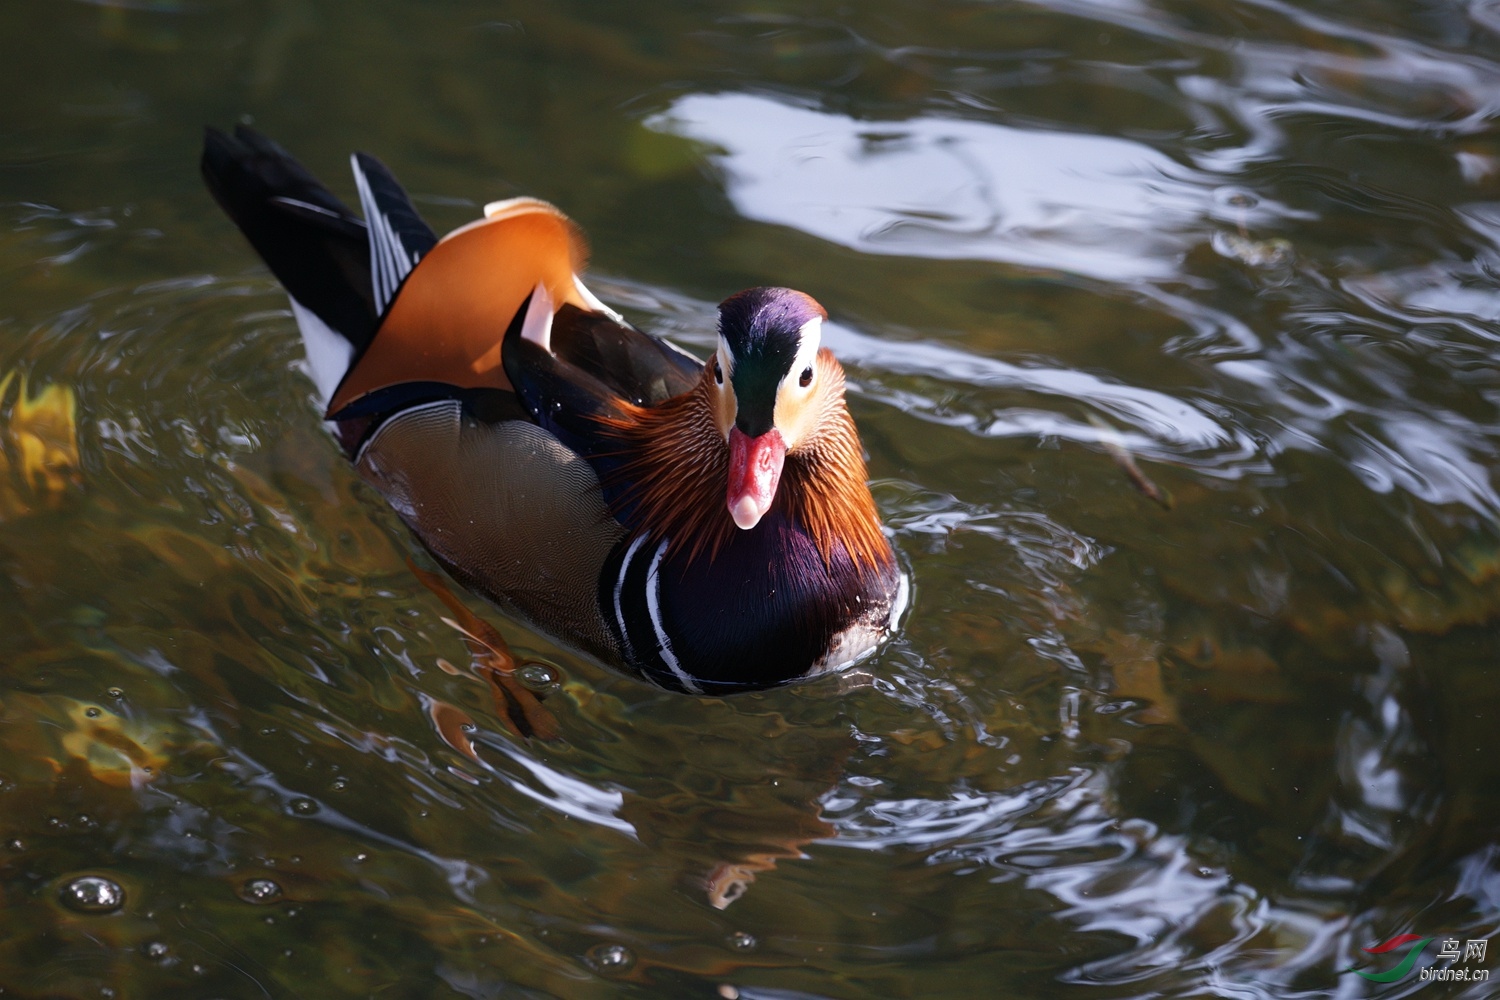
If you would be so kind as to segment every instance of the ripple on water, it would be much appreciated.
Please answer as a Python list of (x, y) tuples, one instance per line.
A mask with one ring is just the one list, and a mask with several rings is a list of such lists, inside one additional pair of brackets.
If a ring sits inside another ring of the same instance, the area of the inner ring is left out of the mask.
[[(258, 995), (316, 982), (337, 996), (437, 978), (461, 994), (611, 995), (637, 976), (654, 991), (753, 996), (1032, 995), (1318, 995), (1361, 987), (1345, 970), (1394, 928), (1483, 938), (1500, 910), (1492, 743), (1497, 601), (1496, 153), (1495, 15), (1481, 4), (1049, 3), (861, 5), (837, 12), (712, 12), (666, 3), (616, 18), (553, 6), (476, 29), (464, 12), (366, 18), (345, 27), (379, 66), (384, 128), (359, 141), (420, 184), (423, 211), (496, 187), (496, 167), (537, 193), (567, 194), (617, 271), (666, 274), (657, 285), (598, 280), (604, 298), (700, 350), (713, 341), (711, 290), (736, 281), (804, 284), (833, 310), (827, 341), (845, 362), (881, 505), (917, 594), (907, 624), (861, 676), (731, 700), (681, 700), (622, 680), (495, 615), (566, 736), (559, 743), (511, 740), (441, 608), (404, 570), (410, 540), (322, 434), (285, 300), (203, 196), (184, 197), (183, 137), (197, 130), (205, 66), (290, 110), (306, 104), (286, 46), (318, 30), (298, 4), (248, 19), (235, 4), (193, 10), (170, 34), (204, 42), (145, 51), (170, 4), (76, 6), (53, 17), (12, 9), (71, 88), (27, 87), (0, 137), (7, 178), (41, 178), (68, 198), (0, 208), (5, 370), (78, 390), (83, 486), (61, 508), (0, 524), (0, 773), (7, 912), (0, 964), (35, 994)], [(105, 856), (132, 862), (117, 918), (68, 908), (66, 888)], [(346, 139), (291, 117), (288, 138), (337, 188)], [(1121, 452), (1179, 498), (1167, 511), (1129, 492)], [(542, 69), (547, 113), (491, 99)], [(371, 81), (346, 67), (308, 75), (348, 94), (367, 103)], [(97, 208), (102, 175), (121, 199), (156, 190), (156, 206)], [(93, 79), (100, 53), (119, 85)]]

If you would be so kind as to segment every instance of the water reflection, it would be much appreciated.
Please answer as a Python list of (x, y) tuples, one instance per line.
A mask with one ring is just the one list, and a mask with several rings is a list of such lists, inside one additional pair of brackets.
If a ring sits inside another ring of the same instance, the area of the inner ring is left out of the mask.
[[(1122, 438), (1130, 450), (1233, 472), (1255, 458), (1259, 446), (1243, 430), (1224, 425), (1191, 401), (1162, 392), (1110, 382), (1088, 372), (1036, 365), (1022, 366), (980, 356), (945, 344), (878, 339), (833, 322), (826, 325), (828, 346), (849, 364), (860, 366), (864, 393), (915, 415), (967, 429), (984, 437), (1056, 438), (1097, 444), (1104, 436), (1098, 426), (1068, 416), (1066, 412), (1082, 402), (1133, 430)], [(1038, 394), (1049, 406), (1010, 406), (967, 414), (951, 400), (941, 404), (931, 397), (946, 395), (934, 388), (922, 393), (885, 387), (881, 374), (914, 375), (942, 383), (958, 383), (987, 391), (973, 400), (1009, 396), (1013, 392)]]
[[(886, 122), (860, 121), (751, 94), (725, 93), (687, 95), (647, 124), (706, 143), (724, 174), (727, 192), (738, 213), (750, 219), (793, 227), (862, 252), (924, 257), (989, 259), (1027, 267), (1078, 273), (1097, 280), (1130, 283), (1176, 276), (1176, 258), (1206, 237), (1205, 220), (1213, 214), (1212, 181), (1143, 144), (1106, 136), (1023, 129), (958, 119), (920, 118)], [(1256, 226), (1272, 222), (1279, 214), (1264, 202), (1242, 214)]]

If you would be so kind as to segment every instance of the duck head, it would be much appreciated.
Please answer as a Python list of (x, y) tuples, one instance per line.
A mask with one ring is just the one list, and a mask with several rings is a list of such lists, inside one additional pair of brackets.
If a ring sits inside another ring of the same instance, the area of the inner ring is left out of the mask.
[(761, 287), (740, 292), (720, 304), (718, 343), (710, 362), (717, 424), (730, 452), (726, 502), (735, 524), (745, 531), (756, 526), (774, 502), (786, 456), (810, 445), (829, 402), (837, 404), (842, 394), (842, 380), (827, 376), (832, 359), (820, 359), (821, 326), (828, 314), (812, 297), (792, 289)]

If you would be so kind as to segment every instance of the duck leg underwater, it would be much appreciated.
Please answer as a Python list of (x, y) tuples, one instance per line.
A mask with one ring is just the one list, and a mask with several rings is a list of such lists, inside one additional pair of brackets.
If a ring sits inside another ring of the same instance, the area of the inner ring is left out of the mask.
[(900, 619), (907, 590), (868, 488), (858, 434), (845, 404), (842, 368), (820, 341), (825, 311), (810, 296), (785, 288), (749, 288), (721, 304), (716, 352), (704, 363), (634, 327), (590, 293), (580, 278), (588, 254), (579, 228), (547, 202), (524, 197), (487, 205), (484, 217), (438, 239), (386, 167), (363, 153), (350, 158), (363, 214), (356, 214), (279, 146), (242, 126), (232, 135), (208, 128), (200, 166), (209, 189), (289, 294), (326, 417), (349, 458), (457, 581), (540, 630), (609, 665), (673, 690), (706, 695), (761, 689), (842, 668), (875, 650)]

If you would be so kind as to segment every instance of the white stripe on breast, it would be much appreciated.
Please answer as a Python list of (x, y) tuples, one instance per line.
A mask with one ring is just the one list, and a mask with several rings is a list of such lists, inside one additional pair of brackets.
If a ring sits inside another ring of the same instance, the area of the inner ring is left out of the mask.
[(631, 561), (645, 540), (646, 535), (640, 534), (631, 544), (623, 556), (618, 577), (613, 590), (613, 610), (622, 640), (627, 661), (635, 660), (633, 646), (630, 640), (623, 612), (622, 597), (626, 576)]
[(669, 541), (664, 539), (654, 554), (648, 570), (646, 585), (646, 594), (648, 610), (659, 646), (660, 656), (680, 682), (685, 690), (694, 694), (702, 694), (702, 690), (681, 667), (676, 657), (663, 625), (660, 613), (660, 589), (659, 568)]

